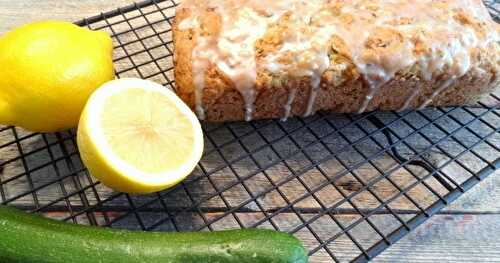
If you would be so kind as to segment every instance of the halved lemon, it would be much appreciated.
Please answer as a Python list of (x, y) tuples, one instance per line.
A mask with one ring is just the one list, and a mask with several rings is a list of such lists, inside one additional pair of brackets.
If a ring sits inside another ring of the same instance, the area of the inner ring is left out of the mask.
[(177, 97), (175, 93), (159, 84), (149, 81), (129, 78), (116, 80), (106, 83), (93, 93), (85, 107), (79, 123), (77, 140), (82, 159), (91, 173), (105, 185), (113, 189), (128, 193), (151, 193), (172, 187), (184, 179), (194, 170), (202, 155), (203, 149), (203, 133), (199, 122), (195, 115), (184, 102)]

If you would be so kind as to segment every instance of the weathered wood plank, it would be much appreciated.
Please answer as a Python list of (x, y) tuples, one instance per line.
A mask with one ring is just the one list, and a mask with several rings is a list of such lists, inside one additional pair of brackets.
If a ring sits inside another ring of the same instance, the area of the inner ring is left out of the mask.
[[(500, 184), (500, 171), (443, 211), (451, 215), (438, 215), (396, 244), (375, 260), (382, 262), (462, 262), (484, 261), (500, 262), (500, 242), (496, 234), (500, 220), (500, 194), (496, 190)], [(12, 1), (0, 0), (0, 34), (14, 27), (33, 20), (48, 19), (59, 19), (73, 21), (131, 3), (129, 0), (110, 1), (85, 0), (81, 1), (33, 0)], [(115, 58), (122, 57), (146, 46), (151, 47), (163, 43), (156, 37), (146, 37), (156, 33), (148, 29), (120, 34), (120, 43), (115, 39), (115, 45), (125, 44), (124, 48), (115, 50)], [(133, 62), (139, 65), (145, 63), (139, 70), (144, 77), (172, 67), (171, 60), (164, 58), (166, 50), (162, 45), (149, 53), (145, 52), (133, 56)], [(287, 166), (297, 170), (309, 164), (309, 160), (303, 154), (287, 159), (287, 163), (280, 163), (266, 170), (267, 175), (275, 184), (291, 173)], [(231, 160), (245, 152), (236, 141), (224, 147), (221, 154), (215, 153), (206, 157), (202, 164), (209, 171), (222, 163), (221, 155)], [(221, 229), (238, 227), (235, 216), (247, 226), (264, 217), (263, 213), (237, 213), (233, 216), (225, 217), (212, 225), (214, 229)], [(329, 247), (342, 261), (349, 260), (360, 252), (345, 236)], [(370, 155), (379, 149), (372, 143), (363, 143), (356, 149), (344, 150), (339, 158), (352, 165), (359, 161), (359, 151)], [(329, 217), (322, 217), (311, 226), (320, 237), (325, 239), (340, 231)], [(44, 204), (62, 196), (63, 189), (57, 182), (39, 190), (37, 195), (39, 203)], [(35, 187), (54, 181), (57, 175), (53, 166), (29, 173)], [(189, 188), (192, 198), (200, 200), (215, 192), (214, 186), (207, 180), (201, 180)], [(176, 221), (180, 230), (189, 230), (204, 223), (201, 217), (192, 213), (180, 213)], [(23, 177), (5, 185), (4, 190), (7, 199), (31, 188), (28, 177)], [(226, 190), (223, 196), (230, 205), (234, 206), (246, 201), (249, 197), (242, 185)], [(335, 183), (338, 189), (348, 196), (363, 187), (351, 173)], [(276, 190), (259, 198), (259, 204), (265, 209), (274, 209), (287, 204)], [(323, 190), (318, 192), (317, 197), (327, 206), (338, 203), (343, 197), (333, 186), (328, 186)], [(210, 176), (219, 190), (237, 180), (232, 170), (225, 169)], [(245, 184), (256, 195), (269, 188), (271, 184), (264, 174), (259, 173)], [(377, 240), (375, 233), (364, 224), (352, 231), (363, 246), (368, 246)], [(272, 220), (283, 230), (289, 230), (302, 222), (292, 213), (283, 213)], [(299, 181), (295, 180), (279, 188), (292, 202), (306, 191)], [(173, 209), (189, 205), (189, 196), (182, 190), (165, 198), (166, 205)], [(385, 180), (374, 185), (372, 191), (385, 201), (397, 192), (390, 182)], [(409, 195), (424, 207), (436, 200), (424, 187), (416, 187)], [(46, 150), (25, 157), (29, 170), (50, 161), (50, 155)], [(17, 160), (5, 166), (0, 178), (5, 180), (24, 172), (22, 160)], [(24, 153), (45, 147), (45, 143), (41, 135), (21, 141), (21, 147)], [(308, 187), (317, 186), (326, 180), (319, 170), (313, 169), (301, 177)], [(364, 193), (355, 198), (354, 202), (359, 208), (368, 209), (376, 207), (379, 203), (372, 195)], [(232, 168), (242, 176), (257, 168), (253, 160), (246, 158), (235, 163)], [(390, 177), (402, 188), (416, 179), (406, 171), (400, 169)], [(20, 156), (16, 144), (0, 149), (0, 164)], [(373, 220), (377, 226), (388, 231), (396, 227), (396, 222), (387, 215), (375, 215)], [(373, 166), (365, 165), (354, 171), (365, 183), (377, 175)], [(262, 166), (277, 158), (271, 149), (266, 148), (254, 156)], [(393, 159), (385, 155), (375, 160), (374, 164), (382, 170), (387, 170), (396, 165)], [(137, 228), (139, 224), (133, 213), (116, 223), (116, 227)], [(319, 242), (305, 229), (296, 233), (312, 250)], [(458, 181), (470, 175), (457, 165), (446, 167), (446, 174), (455, 175)], [(321, 166), (330, 176), (345, 169), (336, 161), (328, 162)], [(442, 163), (448, 159), (436, 147), (425, 158), (435, 163)], [(203, 203), (202, 208), (222, 208), (226, 206), (219, 195)], [(325, 145), (335, 152), (336, 146), (345, 144), (345, 140), (336, 135), (327, 139)], [(146, 226), (164, 217), (165, 213), (142, 213)], [(407, 200), (399, 199), (390, 208), (411, 211), (416, 210)], [(242, 140), (247, 145), (258, 147), (264, 143), (258, 133)], [(294, 207), (313, 209), (321, 206), (312, 198), (307, 198)], [(434, 142), (444, 135), (437, 127), (430, 127), (425, 134)], [(221, 143), (233, 136), (227, 130), (212, 135), (214, 143)], [(312, 257), (312, 262), (332, 262), (325, 250), (321, 250)], [(491, 153), (491, 147), (482, 143), (475, 149), (489, 159), (499, 153)], [(106, 204), (116, 210), (129, 205), (123, 196)], [(74, 179), (68, 176), (62, 183), (66, 192), (74, 192), (77, 188)], [(456, 136), (468, 146), (478, 140), (467, 131)], [(420, 150), (429, 145), (422, 137), (407, 141), (414, 148)], [(463, 163), (476, 169), (477, 157), (469, 153), (460, 159)], [(451, 152), (460, 152), (463, 148), (455, 142), (449, 140), (441, 146)], [(303, 144), (315, 139), (308, 132), (296, 134), (293, 138)], [(13, 133), (9, 130), (0, 133), (0, 145), (13, 141)], [(320, 158), (326, 153), (325, 149), (312, 147), (306, 152), (314, 158)], [(350, 214), (339, 214), (337, 219), (345, 225), (360, 217)], [(28, 195), (12, 203), (16, 205), (33, 205), (33, 195)], [(116, 70), (123, 71), (130, 67), (131, 60), (124, 59), (116, 63)], [(401, 136), (410, 130), (407, 125), (401, 123), (391, 128)], [(62, 158), (57, 164), (61, 176), (69, 175), (69, 170)], [(99, 185), (96, 190), (102, 198), (113, 195), (113, 191)], [(356, 127), (345, 132), (345, 137), (354, 138), (364, 133)], [(328, 132), (328, 124), (319, 124), (311, 129), (318, 134)], [(57, 143), (50, 148), (55, 159), (62, 157), (61, 148)], [(152, 79), (164, 83), (173, 77), (170, 72), (165, 75), (159, 74)], [(126, 23), (119, 23), (113, 27), (116, 34), (130, 29)], [(435, 180), (431, 179), (428, 184), (439, 193), (447, 193)], [(158, 33), (168, 30), (168, 23), (161, 21), (154, 26)], [(443, 118), (442, 123), (445, 128), (453, 129), (457, 124), (448, 118)], [(157, 197), (153, 196), (131, 198), (138, 205)], [(488, 115), (483, 118), (498, 128), (498, 117)], [(75, 207), (82, 206), (81, 198), (75, 195), (69, 199)], [(92, 205), (97, 200), (90, 188), (85, 194)], [(159, 226), (158, 230), (173, 230), (173, 225), (167, 221)], [(275, 145), (279, 153), (287, 153), (287, 149), (279, 148), (281, 144), (294, 144), (289, 140)], [(89, 184), (87, 176), (81, 173), (77, 178), (84, 186)], [(352, 213), (352, 205), (343, 204), (341, 213)], [(138, 76), (136, 69), (122, 72), (122, 76)], [(162, 19), (161, 13), (150, 15), (150, 23)], [(234, 128), (237, 133), (253, 129), (246, 125)], [(500, 145), (500, 138), (498, 134), (489, 139), (490, 143)], [(207, 221), (218, 217), (221, 213), (205, 213)], [(476, 131), (489, 131), (478, 123), (471, 127)], [(409, 118), (409, 122), (418, 126), (426, 121)], [(281, 131), (272, 128), (262, 136), (270, 136)], [(172, 38), (168, 33), (162, 33), (161, 40), (167, 42)], [(67, 140), (66, 145), (70, 152), (75, 150), (72, 142)], [(53, 135), (47, 135), (48, 143), (55, 143), (56, 139)], [(259, 209), (255, 203), (248, 203), (247, 209)], [(148, 207), (162, 209), (157, 201)], [(108, 216), (120, 216), (122, 212), (111, 212)], [(146, 21), (134, 20), (132, 24), (136, 26)], [(21, 130), (17, 130), (20, 137), (29, 135)], [(138, 39), (136, 32), (143, 41), (126, 44)], [(422, 176), (422, 170), (415, 170), (416, 176)], [(80, 167), (78, 159), (74, 157), (75, 166)], [(305, 213), (303, 218), (308, 219), (312, 214)], [(68, 216), (61, 213), (50, 216)], [(119, 16), (109, 22), (121, 20)], [(157, 63), (150, 62), (153, 58), (158, 59)], [(209, 142), (208, 151), (214, 148)], [(481, 213), (495, 213), (491, 215), (481, 215)], [(81, 215), (81, 223), (86, 219)], [(101, 23), (92, 26), (105, 26)], [(57, 205), (65, 206), (64, 201)], [(336, 120), (341, 123), (346, 120)]]
[[(422, 184), (414, 185), (426, 173), (421, 169), (399, 169), (390, 176), (392, 183), (385, 178), (370, 186), (371, 194), (363, 188), (363, 184), (358, 179), (367, 184), (380, 177), (380, 173), (375, 169), (374, 164), (382, 171), (388, 171), (397, 165), (396, 161), (386, 154), (374, 159), (372, 165), (365, 164), (349, 173), (340, 161), (352, 166), (364, 161), (359, 155), (358, 151), (370, 156), (380, 150), (372, 141), (358, 145), (357, 151), (349, 147), (334, 160), (322, 163), (320, 167), (326, 176), (319, 169), (312, 169), (295, 179), (288, 182), (279, 187), (280, 192), (276, 191), (272, 184), (281, 183), (295, 171), (300, 170), (311, 164), (310, 160), (302, 153), (282, 161), (271, 151), (262, 150), (251, 156), (257, 161), (264, 160), (262, 165), (275, 164), (262, 172), (255, 161), (247, 157), (233, 164), (232, 170), (227, 167), (217, 172), (213, 172), (215, 168), (226, 166), (222, 156), (228, 160), (233, 160), (245, 154), (240, 143), (235, 143), (223, 148), (220, 153), (214, 151), (210, 145), (206, 150), (214, 152), (205, 156), (201, 164), (210, 175), (211, 182), (198, 170), (186, 182), (196, 180), (187, 188), (195, 201), (207, 199), (199, 207), (206, 208), (226, 208), (225, 202), (216, 192), (224, 190), (223, 196), (230, 205), (234, 206), (247, 201), (251, 198), (247, 190), (257, 197), (262, 209), (274, 209), (288, 205), (283, 196), (291, 202), (303, 197), (308, 188), (315, 189), (326, 184), (316, 193), (315, 197), (308, 197), (296, 204), (295, 208), (320, 208), (322, 205), (328, 207), (342, 202), (344, 197), (359, 192), (353, 200), (353, 204), (343, 203), (339, 208), (353, 210), (355, 204), (360, 209), (370, 209), (380, 206), (380, 200), (387, 200), (394, 197), (399, 191), (396, 186), (402, 189), (411, 189), (407, 195), (424, 208), (439, 199)], [(39, 203), (44, 204), (61, 197), (63, 189), (57, 181), (56, 167), (60, 177), (68, 177), (62, 181), (66, 191), (70, 193), (80, 188), (76, 186), (62, 154), (61, 148), (54, 135), (37, 135), (20, 142), (22, 152), (26, 153), (43, 149), (47, 143), (51, 145), (50, 150), (55, 159), (60, 159), (56, 165), (45, 166), (51, 162), (50, 153), (44, 150), (25, 156), (24, 161), (30, 171), (29, 175), (35, 187), (42, 187), (38, 192)], [(5, 165), (1, 176), (2, 182), (21, 175), (19, 179), (4, 184), (6, 200), (31, 189), (31, 184), (24, 174), (23, 159), (18, 159)], [(191, 206), (191, 202), (181, 186), (165, 197), (165, 203), (172, 208)], [(2, 163), (19, 157), (20, 153), (16, 143), (0, 149), (0, 158)], [(471, 208), (454, 206), (457, 211), (484, 211), (495, 212), (499, 211), (498, 202), (493, 201), (489, 203), (479, 202), (480, 207)], [(415, 211), (416, 207), (406, 198), (397, 198), (391, 205), (391, 209)], [(436, 192), (443, 195), (448, 192), (433, 177), (424, 181)], [(325, 148), (305, 148), (311, 158), (317, 158), (329, 155)], [(285, 144), (277, 143), (273, 145), (279, 153), (297, 151), (296, 147)], [(27, 195), (15, 201), (16, 205), (33, 205), (33, 196)], [(99, 185), (96, 190), (103, 199), (113, 194), (111, 190)], [(106, 203), (107, 206), (125, 206), (129, 203), (123, 198)], [(64, 145), (70, 153), (75, 153), (76, 148), (73, 140), (66, 139)], [(13, 141), (14, 135), (8, 130), (0, 134), (3, 141)], [(450, 176), (467, 177), (454, 167), (455, 170), (445, 170)], [(84, 172), (77, 177), (83, 186), (89, 185), (87, 176)], [(75, 154), (72, 159), (76, 170), (83, 169), (82, 164)], [(335, 184), (328, 184), (326, 180), (342, 173), (346, 175), (335, 180)], [(95, 204), (96, 198), (90, 190), (86, 192), (90, 202)], [(76, 194), (70, 199), (76, 205), (82, 205)], [(243, 177), (252, 176), (242, 185), (236, 176)], [(30, 134), (16, 128), (19, 138)], [(467, 164), (473, 164), (475, 160), (471, 157), (461, 160)], [(211, 135), (214, 140), (222, 140), (225, 134)], [(250, 138), (244, 144), (261, 143), (255, 138)], [(137, 198), (141, 204), (155, 196)], [(245, 208), (258, 208), (255, 203), (250, 203)], [(492, 179), (490, 188), (497, 184), (498, 179)], [(343, 135), (355, 136), (347, 131)], [(432, 158), (440, 158), (436, 153)], [(159, 205), (154, 203), (150, 208)], [(479, 192), (484, 195), (488, 192)]]
[(107, 11), (116, 8), (133, 3), (135, 1), (129, 0), (115, 0), (111, 2), (107, 1), (93, 0), (73, 0), (69, 1), (47, 0), (42, 1), (30, 0), (15, 1), (7, 0), (0, 0), (0, 18), (2, 22), (0, 25), (0, 33), (6, 32), (14, 27), (34, 20), (57, 19), (69, 21), (73, 21), (98, 14), (103, 11)]
[[(500, 226), (500, 215), (436, 215), (413, 232), (392, 246), (375, 259), (374, 262), (500, 262), (500, 241), (497, 230)], [(317, 233), (320, 240), (316, 239), (306, 227), (301, 229), (294, 234), (303, 241), (309, 250), (315, 249), (324, 241), (339, 233), (340, 229), (330, 218), (325, 216), (309, 226)], [(326, 247), (340, 262), (347, 262), (360, 254), (359, 248), (344, 234)], [(350, 231), (351, 236), (365, 249), (382, 239), (367, 223), (362, 223)], [(376, 215), (371, 218), (371, 222), (383, 231), (385, 235), (400, 226), (398, 222), (386, 215)], [(284, 213), (275, 222), (281, 231), (289, 231), (302, 223), (294, 214)], [(192, 230), (193, 225), (200, 225), (204, 223), (199, 215), (187, 214), (183, 216), (191, 220), (182, 220), (177, 222), (178, 230)], [(238, 224), (231, 215), (211, 226), (213, 230), (218, 230), (238, 228)], [(131, 215), (113, 225), (119, 228), (138, 229), (138, 223), (135, 215)], [(323, 248), (311, 256), (311, 263), (332, 262), (328, 252)], [(264, 216), (257, 213), (239, 213), (234, 215), (244, 224), (254, 221)], [(336, 219), (346, 226), (360, 217), (352, 215), (335, 215)], [(148, 220), (143, 222), (147, 227), (155, 220), (162, 218), (163, 214), (154, 214), (140, 215)], [(160, 231), (174, 231), (174, 227), (169, 221), (154, 229)], [(216, 213), (208, 213), (204, 216), (209, 220), (220, 215)], [(47, 215), (56, 218), (60, 218), (67, 215), (56, 213), (51, 213)], [(274, 229), (268, 221), (259, 227)], [(307, 220), (314, 215), (308, 214), (302, 214), (303, 218)], [(98, 220), (105, 221), (97, 214)], [(110, 218), (120, 214), (110, 214)], [(85, 223), (83, 219), (80, 223)]]
[[(148, 16), (148, 21), (141, 19), (133, 19), (129, 21), (134, 27), (153, 23), (155, 31), (148, 27), (135, 31), (130, 31), (130, 25), (124, 21), (122, 16), (109, 19), (108, 23), (117, 23), (112, 30), (105, 28), (110, 34), (119, 34), (114, 43), (123, 47), (115, 49), (115, 59), (152, 46), (161, 46), (157, 49), (135, 55), (130, 59), (122, 59), (116, 64), (117, 71), (127, 70), (132, 64), (139, 65), (146, 64), (135, 69), (121, 73), (125, 76), (148, 75), (171, 66), (171, 59), (154, 63), (152, 59), (158, 58), (168, 52), (161, 44), (169, 41), (172, 37), (169, 33), (162, 34), (159, 39), (154, 33), (167, 31), (169, 26), (159, 11)], [(374, 160), (372, 164), (363, 165), (351, 173), (336, 181), (335, 186), (327, 186), (316, 195), (322, 204), (312, 198), (307, 198), (295, 206), (302, 208), (317, 208), (322, 205), (329, 206), (339, 202), (343, 197), (338, 190), (348, 195), (364, 187), (355, 177), (366, 183), (379, 175), (374, 166), (386, 171), (398, 164), (390, 157), (385, 155)], [(365, 141), (355, 148), (345, 146), (349, 142), (337, 135), (324, 139), (324, 146), (304, 148), (304, 152), (314, 160), (324, 157), (328, 146), (332, 152), (341, 151), (336, 160), (326, 162), (320, 166), (330, 177), (345, 171), (341, 161), (351, 166), (363, 160), (359, 153), (369, 157), (381, 149), (371, 141)], [(262, 165), (277, 161), (279, 154), (296, 151), (297, 149), (288, 137), (272, 145), (273, 149), (266, 147), (252, 156), (254, 160), (247, 158), (234, 163), (231, 170), (227, 168), (210, 176), (218, 189), (231, 185), (240, 177), (259, 170), (255, 161)], [(276, 184), (292, 173), (290, 168), (296, 171), (310, 164), (310, 160), (303, 153), (289, 158), (265, 170), (265, 174), (260, 173), (244, 184), (255, 195), (273, 187), (267, 176)], [(219, 152), (212, 151), (214, 146), (208, 143), (208, 149), (212, 154), (207, 155), (202, 163), (204, 169), (209, 171), (224, 164), (223, 158), (231, 161), (246, 153), (241, 144), (247, 147), (264, 144), (262, 138), (268, 135), (265, 130), (260, 134), (255, 133), (239, 142), (235, 141), (221, 148)], [(74, 3), (70, 2), (64, 4), (51, 1), (42, 1), (29, 8), (21, 1), (11, 5), (5, 10), (5, 16), (25, 12), (34, 12), (28, 10), (54, 8), (55, 17), (64, 16), (69, 18), (72, 14), (60, 10), (70, 10)], [(404, 169), (399, 169), (390, 177), (396, 185), (403, 188), (412, 183), (423, 173), (416, 168), (413, 175)], [(55, 181), (55, 166), (41, 169), (30, 173), (34, 187)], [(315, 140), (311, 132), (319, 134), (328, 132), (329, 124), (318, 123), (308, 131), (295, 133), (291, 138), (301, 144)], [(196, 199), (204, 199), (214, 195), (216, 191), (212, 183), (207, 180), (201, 180), (189, 189)], [(421, 185), (410, 191), (409, 196), (424, 208), (438, 199)], [(267, 209), (273, 209), (287, 204), (278, 191), (272, 191), (258, 198), (261, 206)], [(6, 185), (6, 200), (28, 190), (32, 187), (28, 179), (23, 177)], [(302, 196), (305, 190), (302, 182), (294, 180), (280, 187), (281, 192), (291, 201)], [(223, 196), (232, 204), (239, 204), (251, 198), (241, 184), (226, 191)], [(382, 180), (370, 189), (382, 200), (390, 198), (399, 191), (387, 180)], [(40, 190), (39, 202), (43, 204), (61, 197), (63, 189), (59, 184), (53, 184)], [(301, 178), (308, 188), (313, 188), (325, 182), (326, 178), (318, 169), (312, 169)], [(371, 193), (363, 193), (356, 197), (353, 203), (361, 209), (367, 209), (379, 206), (380, 202)], [(50, 161), (47, 151), (42, 151), (25, 157), (28, 169), (42, 166)], [(5, 166), (2, 175), (2, 181), (24, 172), (23, 160), (17, 160)], [(20, 142), (23, 153), (45, 147), (41, 135)], [(16, 144), (1, 149), (1, 160), (5, 162), (20, 155)], [(168, 195), (167, 204), (174, 206), (187, 206), (185, 193)], [(419, 150), (428, 147), (429, 141), (416, 136), (405, 140), (412, 148)], [(430, 141), (436, 141), (445, 135), (435, 126), (430, 126), (423, 131)], [(432, 162), (438, 164), (448, 160), (437, 148), (424, 156)], [(453, 176), (457, 176), (457, 182), (471, 175), (465, 174), (460, 178), (464, 170), (456, 165), (449, 165), (444, 171)], [(232, 137), (225, 128), (217, 134), (210, 134), (211, 143), (221, 143)], [(390, 208), (415, 211), (415, 207), (406, 199), (401, 198)], [(203, 203), (203, 207), (225, 207), (223, 200), (216, 196)], [(343, 131), (342, 136), (354, 139), (359, 138), (360, 129), (355, 126)], [(450, 152), (463, 151), (462, 147), (451, 140), (440, 146)], [(104, 7), (102, 3), (95, 5), (91, 0), (77, 4), (92, 12)], [(440, 194), (445, 194), (446, 190), (433, 178), (426, 181), (433, 190)], [(413, 130), (406, 124), (401, 122), (392, 128), (401, 136)], [(468, 145), (478, 139), (465, 132), (456, 136), (461, 141)], [(477, 157), (469, 153), (460, 160), (472, 168), (477, 161)], [(13, 141), (13, 134), (9, 131), (0, 133), (1, 144)], [(69, 193), (76, 189), (73, 178), (67, 178), (63, 185)], [(413, 115), (407, 121), (418, 127), (427, 122)], [(19, 206), (33, 203), (33, 197), (28, 195), (16, 201)], [(62, 177), (70, 173), (62, 160), (57, 166)], [(109, 189), (98, 187), (99, 196), (105, 197), (112, 194)], [(475, 151), (483, 153), (491, 149), (488, 145), (479, 145)], [(60, 146), (56, 145), (51, 148), (56, 158), (61, 155)], [(491, 144), (500, 144), (500, 136), (494, 136), (489, 140)], [(450, 122), (449, 118), (442, 118), (441, 127), (448, 127)], [(498, 126), (499, 118), (491, 117), (487, 120)], [(249, 124), (234, 127), (235, 131), (248, 128)], [(165, 76), (159, 73), (157, 81), (166, 82)], [(346, 122), (345, 118), (330, 120), (334, 123)], [(280, 132), (274, 124), (268, 133)], [(79, 200), (76, 196), (70, 199), (79, 206)], [(91, 203), (96, 201), (94, 194), (88, 197)], [(352, 205), (346, 204), (340, 208), (352, 209)], [(497, 211), (496, 207), (488, 206), (489, 211)], [(109, 205), (120, 205), (122, 202), (110, 202)], [(104, 22), (91, 27), (107, 26)], [(74, 146), (69, 140), (68, 147), (74, 150)], [(125, 15), (130, 19), (138, 13)], [(28, 134), (18, 130), (20, 137)], [(83, 174), (83, 186), (87, 178)], [(172, 78), (170, 71), (166, 77)], [(461, 115), (454, 118), (462, 119)], [(364, 123), (367, 130), (371, 129)], [(343, 147), (336, 147), (338, 143)]]
[(377, 257), (373, 262), (500, 262), (500, 240), (498, 237), (498, 230), (500, 226), (500, 215), (438, 215), (430, 219), (430, 220)]

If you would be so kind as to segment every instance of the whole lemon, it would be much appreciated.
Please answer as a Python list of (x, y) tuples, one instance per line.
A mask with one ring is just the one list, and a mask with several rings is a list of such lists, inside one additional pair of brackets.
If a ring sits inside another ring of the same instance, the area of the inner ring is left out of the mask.
[(110, 36), (104, 32), (92, 31), (67, 22), (55, 21), (42, 21), (25, 25), (11, 31), (0, 37), (0, 124), (13, 125), (19, 126), (32, 131), (45, 132), (51, 132), (76, 127), (87, 100), (94, 90), (104, 83), (114, 78), (112, 55), (113, 46)]

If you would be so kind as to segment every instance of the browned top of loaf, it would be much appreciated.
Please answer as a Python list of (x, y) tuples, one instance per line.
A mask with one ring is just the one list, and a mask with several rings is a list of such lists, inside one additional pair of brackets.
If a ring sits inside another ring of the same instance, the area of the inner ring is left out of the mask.
[[(418, 20), (409, 13), (384, 21), (383, 25), (371, 26), (369, 31), (360, 30), (359, 34), (367, 34), (366, 38), (360, 37), (362, 43), (353, 48), (356, 34), (351, 34), (336, 30), (326, 41), (327, 67), (320, 72), (320, 88), (326, 89), (351, 85), (357, 82), (375, 85), (380, 81), (382, 85), (386, 85), (385, 74), (391, 78), (404, 79), (414, 78), (434, 82), (454, 76), (461, 77), (471, 70), (487, 70), (493, 77), (488, 85), (496, 85), (500, 62), (500, 48), (498, 42), (498, 25), (492, 21), (480, 0), (466, 1), (441, 0), (432, 2), (425, 9), (443, 9), (442, 17), (435, 17), (436, 27), (419, 27)], [(220, 102), (219, 98), (227, 99), (228, 90), (243, 94), (240, 98), (234, 98), (235, 103), (241, 103), (245, 96), (257, 96), (270, 90), (293, 86), (310, 90), (313, 76), (304, 72), (312, 68), (316, 58), (308, 58), (308, 56), (318, 56), (319, 52), (310, 52), (306, 49), (301, 49), (284, 51), (284, 47), (289, 41), (290, 32), (304, 29), (304, 35), (308, 34), (308, 27), (315, 23), (331, 23), (349, 29), (361, 25), (356, 13), (342, 12), (350, 2), (365, 3), (363, 23), (368, 24), (378, 22), (377, 16), (384, 14), (382, 1), (330, 1), (331, 3), (322, 8), (328, 11), (312, 15), (311, 21), (304, 26), (296, 24), (297, 14), (292, 10), (284, 10), (275, 21), (266, 24), (265, 30), (254, 42), (252, 48), (255, 67), (255, 79), (250, 88), (255, 91), (254, 95), (244, 94), (246, 89), (237, 84), (248, 80), (249, 76), (230, 75), (217, 64), (225, 58), (208, 59), (203, 78), (204, 84), (201, 94), (201, 105), (205, 110)], [(206, 1), (202, 4), (196, 1), (189, 1), (178, 9), (174, 26), (176, 75), (177, 91), (180, 97), (194, 109), (197, 107), (195, 75), (193, 65), (200, 58), (193, 57), (193, 51), (202, 40), (211, 39), (219, 42), (227, 28), (223, 15), (228, 15), (228, 6), (224, 12), (214, 7), (229, 1)], [(466, 51), (467, 58), (458, 58), (465, 55), (457, 52), (455, 58), (449, 58), (450, 62), (439, 60), (444, 65), (424, 65), (420, 59), (438, 55), (448, 55), (449, 49), (440, 45), (446, 45), (450, 42), (445, 38), (474, 36), (479, 43), (470, 44), (466, 43), (459, 47)], [(451, 18), (457, 28), (463, 28), (465, 32), (458, 32), (454, 35), (442, 36), (443, 24)], [(255, 1), (233, 1), (242, 6), (249, 6), (258, 13), (263, 12), (262, 16), (269, 16), (265, 8), (253, 5)], [(364, 94), (351, 94), (359, 99), (360, 107), (370, 91), (366, 89)], [(374, 74), (367, 66), (379, 66), (384, 74)], [(281, 64), (277, 71), (269, 66), (273, 63)], [(413, 28), (410, 34), (401, 28)], [(473, 6), (465, 6), (464, 2), (471, 2)], [(426, 12), (422, 10), (413, 10), (413, 13)], [(250, 25), (246, 30), (255, 30)], [(329, 22), (331, 16), (337, 16)], [(269, 57), (275, 57), (271, 63)], [(401, 2), (415, 2), (410, 0)], [(311, 39), (313, 48), (315, 44)]]

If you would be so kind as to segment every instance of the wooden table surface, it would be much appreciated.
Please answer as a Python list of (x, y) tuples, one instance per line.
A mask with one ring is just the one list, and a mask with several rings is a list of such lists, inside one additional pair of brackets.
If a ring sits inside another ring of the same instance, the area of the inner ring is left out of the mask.
[[(500, 198), (500, 172), (495, 173), (464, 196), (391, 247), (384, 252), (373, 261), (378, 262), (500, 262)], [(0, 0), (0, 34), (14, 27), (33, 20), (50, 19), (58, 19), (73, 21), (131, 3), (133, 2), (129, 0), (116, 0), (112, 1), (90, 0)]]

